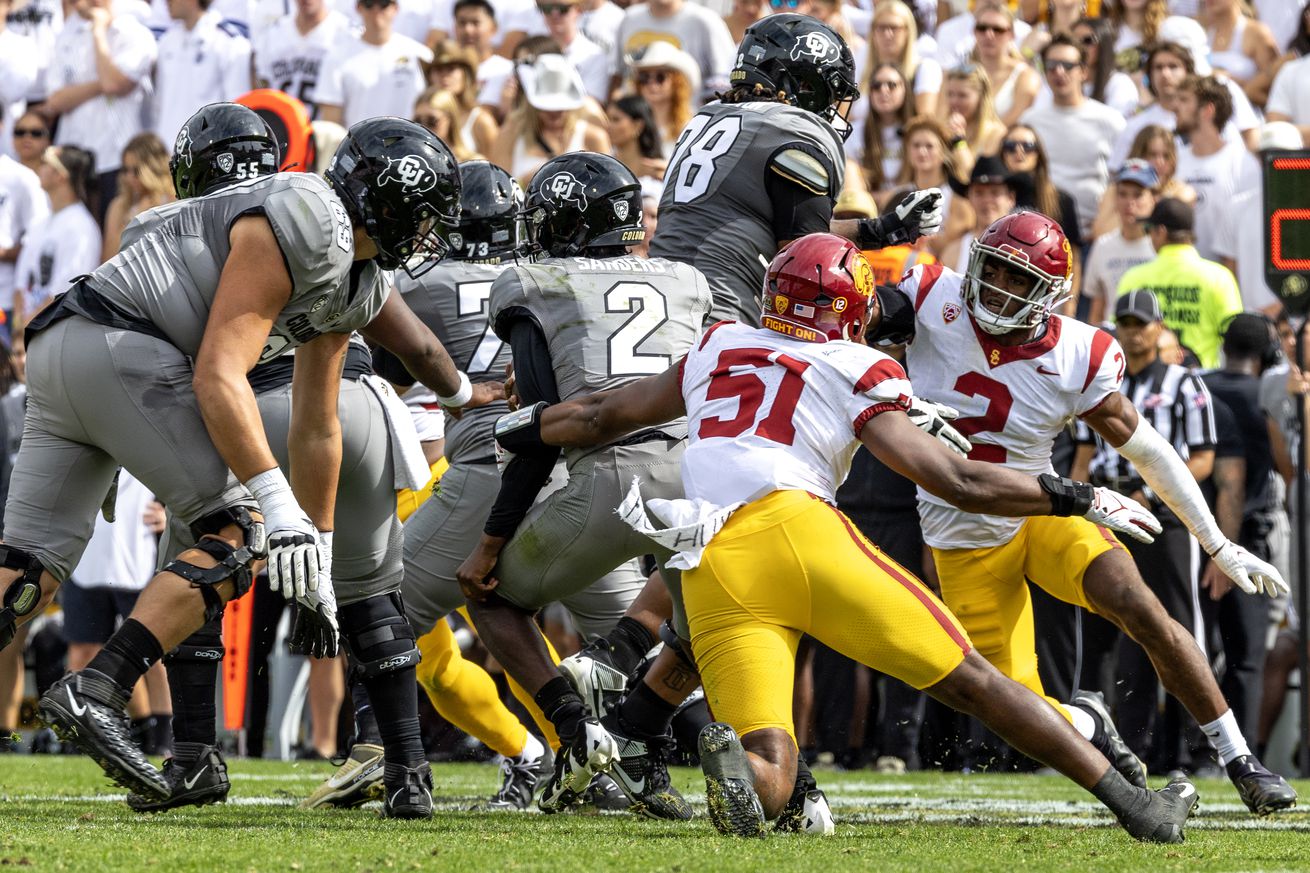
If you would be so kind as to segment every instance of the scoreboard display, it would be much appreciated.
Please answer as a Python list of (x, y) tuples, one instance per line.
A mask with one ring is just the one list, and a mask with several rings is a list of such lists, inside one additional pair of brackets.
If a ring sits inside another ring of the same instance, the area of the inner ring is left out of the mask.
[(1269, 289), (1277, 295), (1292, 316), (1310, 314), (1310, 150), (1294, 151), (1270, 151), (1263, 154), (1263, 214), (1266, 227), (1265, 276)]

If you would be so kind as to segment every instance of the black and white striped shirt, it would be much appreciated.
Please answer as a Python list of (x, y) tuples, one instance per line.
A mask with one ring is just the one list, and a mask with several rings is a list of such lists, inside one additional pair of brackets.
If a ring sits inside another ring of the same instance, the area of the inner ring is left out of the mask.
[[(1214, 413), (1210, 394), (1201, 379), (1182, 366), (1165, 364), (1158, 359), (1137, 373), (1125, 375), (1120, 391), (1131, 401), (1138, 411), (1185, 460), (1195, 451), (1214, 448), (1218, 441)], [(1074, 438), (1080, 444), (1095, 444), (1096, 450), (1089, 464), (1089, 477), (1093, 483), (1108, 486), (1127, 495), (1141, 488), (1143, 483), (1134, 466), (1079, 419)]]

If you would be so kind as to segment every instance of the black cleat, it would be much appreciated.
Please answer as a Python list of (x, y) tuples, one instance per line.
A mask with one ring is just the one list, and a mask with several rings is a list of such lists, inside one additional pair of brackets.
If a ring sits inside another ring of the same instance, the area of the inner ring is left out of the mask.
[(746, 837), (761, 837), (765, 835), (765, 818), (762, 806), (754, 787), (753, 771), (739, 738), (729, 725), (714, 721), (701, 731), (698, 742), (701, 766), (706, 779), (706, 795), (709, 814), (716, 829), (722, 834)]
[(1149, 800), (1138, 812), (1121, 817), (1119, 821), (1129, 834), (1139, 841), (1161, 843), (1180, 843), (1184, 841), (1183, 827), (1193, 812), (1199, 799), (1195, 787), (1185, 779), (1176, 779), (1156, 792), (1149, 792)]
[(433, 812), (432, 787), (433, 783), (429, 764), (425, 761), (414, 768), (388, 762), (384, 766), (384, 802), (382, 814), (383, 818), (410, 819), (431, 819)]
[(113, 782), (146, 799), (166, 800), (171, 787), (164, 777), (146, 758), (132, 740), (130, 724), (126, 711), (128, 696), (103, 674), (90, 669), (66, 675), (51, 686), (38, 702), (38, 717), (62, 739), (75, 743), (81, 750), (99, 764)]
[(165, 760), (162, 773), (170, 788), (170, 795), (164, 800), (155, 800), (135, 793), (128, 796), (127, 803), (136, 812), (158, 812), (187, 805), (200, 806), (225, 802), (231, 786), (222, 754), (217, 748), (198, 743), (178, 742), (174, 756)]
[(1131, 785), (1141, 788), (1147, 788), (1147, 771), (1141, 760), (1133, 753), (1117, 730), (1100, 692), (1078, 691), (1070, 702), (1091, 715), (1098, 725), (1091, 743)]
[(1254, 755), (1248, 754), (1237, 758), (1226, 765), (1227, 774), (1237, 789), (1242, 800), (1253, 813), (1262, 816), (1292, 808), (1296, 805), (1297, 793), (1281, 776), (1270, 771)]
[(572, 742), (562, 746), (554, 761), (554, 770), (546, 780), (538, 805), (544, 813), (558, 813), (579, 803), (596, 775), (609, 771), (618, 759), (617, 743), (599, 721), (589, 717), (583, 719)]
[(502, 783), (498, 792), (486, 805), (486, 809), (501, 811), (521, 811), (530, 808), (538, 786), (553, 769), (553, 756), (548, 746), (542, 755), (536, 758), (514, 757), (502, 757), (500, 765), (502, 777)]
[(782, 833), (803, 833), (826, 836), (835, 833), (835, 822), (825, 794), (818, 786), (809, 768), (798, 760), (797, 780), (791, 796), (774, 825), (774, 831)]
[(613, 769), (609, 772), (597, 774), (581, 796), (578, 809), (590, 808), (599, 812), (612, 813), (623, 813), (632, 809), (633, 804), (612, 777)]
[(631, 802), (631, 811), (650, 818), (669, 820), (690, 820), (694, 814), (690, 805), (671, 784), (667, 762), (675, 741), (670, 733), (647, 739), (638, 739), (622, 728), (616, 711), (611, 711), (601, 722), (618, 744), (619, 759), (609, 774)]

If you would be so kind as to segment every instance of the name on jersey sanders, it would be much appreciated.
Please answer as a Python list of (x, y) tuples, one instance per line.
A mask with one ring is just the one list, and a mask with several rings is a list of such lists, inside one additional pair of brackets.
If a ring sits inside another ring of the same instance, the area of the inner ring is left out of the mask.
[(575, 257), (571, 259), (579, 270), (610, 272), (625, 272), (666, 274), (670, 272), (668, 263), (658, 260), (645, 260), (630, 256), (602, 260), (582, 257)]

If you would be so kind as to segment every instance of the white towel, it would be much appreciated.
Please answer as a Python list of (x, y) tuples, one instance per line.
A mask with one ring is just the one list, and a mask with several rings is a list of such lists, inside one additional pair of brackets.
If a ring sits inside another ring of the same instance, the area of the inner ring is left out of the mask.
[(432, 476), (408, 408), (386, 381), (377, 375), (367, 375), (360, 380), (371, 389), (378, 398), (386, 416), (393, 462), (395, 488), (415, 490), (422, 488)]
[[(655, 542), (676, 553), (667, 566), (685, 570), (693, 569), (699, 565), (703, 551), (733, 513), (745, 503), (740, 502), (724, 507), (698, 499), (653, 499), (646, 505), (641, 497), (638, 478), (634, 477), (631, 488), (616, 511), (626, 523)], [(663, 529), (654, 528), (646, 514), (647, 506), (658, 519), (668, 526)]]

